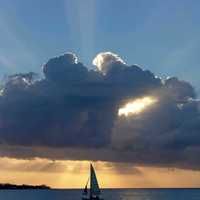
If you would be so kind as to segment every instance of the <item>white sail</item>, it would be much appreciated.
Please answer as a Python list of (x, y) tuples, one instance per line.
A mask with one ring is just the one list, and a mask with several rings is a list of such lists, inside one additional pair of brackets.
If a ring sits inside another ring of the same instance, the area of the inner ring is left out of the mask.
[(98, 182), (96, 176), (95, 171), (91, 163), (90, 168), (90, 190), (91, 196), (97, 196), (101, 194), (101, 192), (99, 188)]

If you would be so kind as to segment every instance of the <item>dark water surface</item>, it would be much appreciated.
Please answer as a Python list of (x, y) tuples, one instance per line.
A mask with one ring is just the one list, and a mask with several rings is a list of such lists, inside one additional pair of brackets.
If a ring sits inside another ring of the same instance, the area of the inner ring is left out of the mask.
[[(200, 189), (106, 189), (102, 191), (103, 197), (106, 200), (200, 200)], [(81, 200), (81, 190), (1, 190), (0, 193), (0, 200)]]

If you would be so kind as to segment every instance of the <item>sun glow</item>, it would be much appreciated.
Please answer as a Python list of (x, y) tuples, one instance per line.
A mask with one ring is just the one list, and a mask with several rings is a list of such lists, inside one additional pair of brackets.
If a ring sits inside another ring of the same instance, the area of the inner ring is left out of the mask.
[(92, 63), (97, 67), (97, 69), (105, 75), (109, 69), (109, 66), (113, 64), (113, 63), (117, 63), (124, 64), (126, 63), (116, 54), (111, 52), (102, 52), (100, 53), (94, 58)]
[[(3, 183), (21, 184), (40, 185), (44, 184), (54, 188), (82, 188), (84, 187), (89, 175), (89, 166), (92, 161), (80, 161), (64, 160), (62, 161), (58, 160), (52, 161), (52, 160), (36, 158), (37, 159), (27, 159), (29, 160), (8, 158), (0, 158), (0, 164), (1, 168), (0, 175), (0, 182)], [(101, 188), (143, 188), (174, 187), (200, 187), (200, 172), (191, 170), (180, 170), (182, 169), (171, 170), (165, 168), (138, 166), (128, 164), (108, 162), (99, 161), (97, 162), (93, 162), (97, 175), (98, 180)]]
[(121, 116), (123, 115), (126, 116), (137, 114), (141, 113), (141, 112), (149, 106), (158, 101), (157, 100), (155, 97), (143, 97), (145, 98), (140, 98), (133, 100), (134, 101), (128, 103), (122, 107), (118, 110), (118, 115)]

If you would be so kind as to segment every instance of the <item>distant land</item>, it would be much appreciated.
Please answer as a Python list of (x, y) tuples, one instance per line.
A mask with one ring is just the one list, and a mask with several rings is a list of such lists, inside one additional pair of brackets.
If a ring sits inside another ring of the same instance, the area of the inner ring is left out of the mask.
[(0, 190), (8, 190), (6, 189), (11, 190), (16, 190), (21, 189), (19, 190), (32, 189), (52, 189), (48, 186), (44, 185), (28, 185), (22, 184), (24, 185), (18, 185), (6, 183), (4, 184), (0, 183)]

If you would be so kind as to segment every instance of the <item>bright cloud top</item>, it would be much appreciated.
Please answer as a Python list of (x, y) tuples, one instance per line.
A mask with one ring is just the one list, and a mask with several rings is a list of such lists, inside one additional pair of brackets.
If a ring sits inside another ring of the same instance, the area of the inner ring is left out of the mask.
[(124, 65), (125, 63), (117, 54), (110, 52), (101, 52), (103, 53), (99, 53), (94, 59), (92, 63), (93, 63), (93, 65), (97, 66), (98, 70), (102, 72), (104, 74), (106, 74), (110, 68), (111, 68), (112, 64), (117, 64), (115, 63), (122, 64)]
[(134, 101), (128, 103), (124, 106), (118, 110), (118, 115), (121, 116), (123, 115), (127, 117), (127, 116), (141, 113), (143, 111), (149, 106), (155, 103), (156, 101), (157, 103), (157, 99), (154, 97), (142, 97), (144, 98), (140, 98), (133, 100)]

